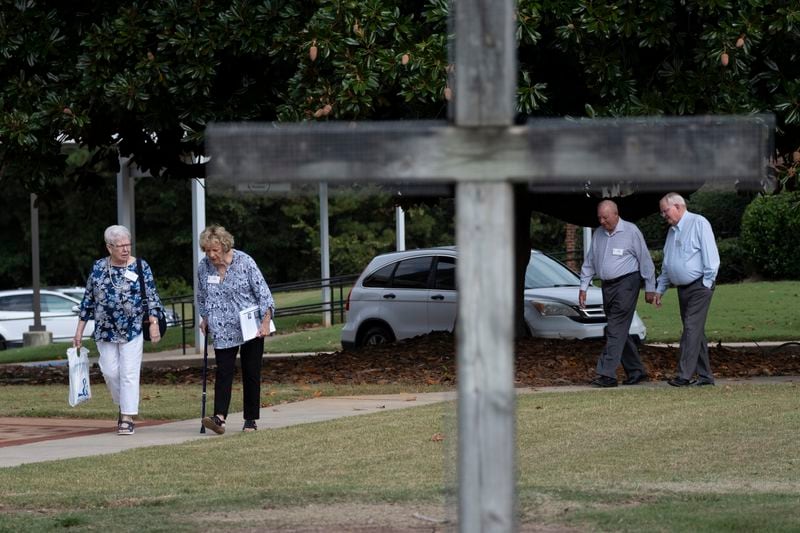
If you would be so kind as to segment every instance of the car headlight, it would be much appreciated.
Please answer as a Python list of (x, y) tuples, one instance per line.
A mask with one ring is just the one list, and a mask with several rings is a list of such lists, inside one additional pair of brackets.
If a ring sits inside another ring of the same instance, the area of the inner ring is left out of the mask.
[(543, 316), (556, 316), (577, 317), (581, 315), (573, 308), (564, 304), (553, 302), (549, 302), (531, 301), (531, 303), (538, 312)]

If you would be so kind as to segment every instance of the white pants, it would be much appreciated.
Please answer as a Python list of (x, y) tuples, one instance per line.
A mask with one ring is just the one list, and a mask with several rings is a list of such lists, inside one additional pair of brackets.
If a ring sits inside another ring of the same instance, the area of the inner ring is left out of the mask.
[(140, 373), (143, 351), (143, 335), (141, 334), (126, 343), (116, 343), (101, 341), (96, 342), (99, 355), (99, 365), (114, 403), (120, 406), (120, 413), (124, 415), (133, 416), (138, 414), (138, 408), (140, 397)]

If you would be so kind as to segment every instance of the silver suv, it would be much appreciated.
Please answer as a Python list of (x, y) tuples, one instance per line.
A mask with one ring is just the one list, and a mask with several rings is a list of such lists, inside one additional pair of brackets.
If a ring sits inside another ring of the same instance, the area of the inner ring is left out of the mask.
[[(342, 332), (341, 341), (343, 348), (349, 349), (408, 338), (436, 331), (454, 331), (457, 311), (457, 297), (455, 272), (457, 253), (455, 247), (443, 247), (389, 253), (376, 256), (361, 274), (351, 290), (346, 302), (347, 320)], [(593, 286), (587, 292), (586, 307), (581, 309), (578, 304), (579, 277), (562, 263), (539, 251), (533, 249), (525, 275), (524, 318), (532, 336), (547, 338), (586, 339), (603, 338), (606, 320), (602, 305), (602, 290)], [(636, 313), (630, 331), (637, 343), (643, 341), (646, 335), (646, 327)]]

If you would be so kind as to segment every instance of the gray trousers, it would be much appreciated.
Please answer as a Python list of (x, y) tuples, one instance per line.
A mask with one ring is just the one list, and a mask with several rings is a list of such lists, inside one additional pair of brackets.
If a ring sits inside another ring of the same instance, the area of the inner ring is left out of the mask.
[(710, 289), (706, 288), (700, 279), (686, 286), (678, 287), (678, 297), (683, 330), (680, 342), (680, 358), (678, 364), (678, 374), (680, 378), (691, 380), (696, 371), (700, 381), (714, 383), (714, 378), (711, 370), (708, 352), (708, 344), (705, 332), (705, 323), (713, 294), (714, 286)]
[(630, 338), (629, 332), (639, 295), (641, 279), (637, 272), (612, 283), (602, 282), (603, 305), (607, 320), (606, 332), (606, 344), (597, 364), (596, 374), (616, 379), (616, 371), (621, 361), (626, 374), (629, 378), (637, 377), (646, 373), (635, 342)]

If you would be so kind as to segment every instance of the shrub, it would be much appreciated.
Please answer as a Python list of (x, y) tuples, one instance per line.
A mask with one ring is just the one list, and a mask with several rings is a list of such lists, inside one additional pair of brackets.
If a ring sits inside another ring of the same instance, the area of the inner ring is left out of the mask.
[(657, 276), (661, 274), (662, 265), (663, 261), (663, 250), (664, 249), (660, 248), (656, 250), (651, 249), (650, 252), (655, 267), (656, 275)]
[(157, 278), (156, 280), (159, 296), (163, 299), (182, 296), (193, 295), (193, 287), (181, 278), (173, 277), (165, 277), (161, 278)]
[(756, 271), (768, 279), (800, 279), (800, 206), (800, 191), (756, 198), (746, 209), (742, 222), (741, 243), (742, 250)]
[(716, 241), (720, 257), (720, 268), (716, 280), (717, 283), (732, 283), (741, 281), (748, 277), (751, 271), (748, 259), (746, 254), (742, 248), (738, 238), (729, 238)]
[(718, 240), (740, 236), (742, 215), (753, 199), (753, 195), (731, 191), (705, 191), (701, 190), (692, 194), (687, 200), (687, 206), (689, 211), (700, 214), (708, 219)]
[(643, 235), (648, 246), (652, 250), (662, 250), (664, 245), (669, 225), (660, 214), (657, 212), (639, 220), (636, 223)]

